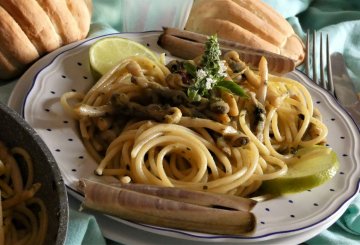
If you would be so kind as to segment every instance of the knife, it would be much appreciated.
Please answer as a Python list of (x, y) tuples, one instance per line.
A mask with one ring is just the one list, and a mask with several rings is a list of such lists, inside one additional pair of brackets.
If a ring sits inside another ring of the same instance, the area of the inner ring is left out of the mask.
[(331, 64), (333, 84), (334, 84), (335, 95), (337, 99), (340, 103), (348, 112), (351, 116), (360, 129), (360, 101), (358, 97), (353, 83), (347, 72), (347, 70), (344, 59), (341, 53), (336, 52), (330, 55)]

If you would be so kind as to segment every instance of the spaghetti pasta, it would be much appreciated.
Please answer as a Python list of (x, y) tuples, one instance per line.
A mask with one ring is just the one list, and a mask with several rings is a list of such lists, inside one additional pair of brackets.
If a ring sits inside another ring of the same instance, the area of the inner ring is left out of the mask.
[[(212, 90), (209, 97), (203, 97), (197, 101), (190, 101), (186, 93), (192, 81), (186, 70), (186, 61), (173, 61), (166, 65), (154, 62), (144, 57), (131, 57), (123, 61), (105, 75), (85, 94), (70, 92), (64, 94), (61, 99), (61, 103), (66, 111), (78, 121), (81, 135), (85, 146), (99, 164), (94, 173), (100, 175), (113, 175), (123, 182), (129, 182), (178, 187), (244, 196), (249, 196), (257, 190), (263, 181), (276, 178), (285, 174), (294, 152), (300, 148), (325, 142), (328, 128), (314, 115), (314, 109), (310, 94), (304, 86), (293, 80), (268, 74), (266, 59), (261, 62), (258, 73), (249, 69), (239, 58), (237, 53), (231, 51), (224, 55), (225, 79), (235, 81), (242, 86), (250, 96), (246, 97), (235, 95), (226, 90)], [(316, 127), (317, 135), (310, 135), (309, 130)], [(199, 65), (198, 61), (191, 61), (191, 64)]]
[[(33, 164), (29, 153), (22, 148), (16, 147), (9, 149), (0, 141), (0, 164), (1, 162), (0, 181), (1, 198), (0, 205), (0, 244), (44, 244), (47, 229), (48, 221), (46, 208), (42, 200), (34, 196), (42, 184), (34, 182)], [(26, 166), (26, 179), (23, 182), (23, 176), (25, 173), (20, 170), (20, 166), (18, 158), (22, 159)]]

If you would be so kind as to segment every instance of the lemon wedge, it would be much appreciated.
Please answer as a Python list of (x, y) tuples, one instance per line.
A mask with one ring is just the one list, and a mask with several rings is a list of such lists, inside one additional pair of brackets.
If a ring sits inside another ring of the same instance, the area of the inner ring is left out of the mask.
[(92, 44), (89, 51), (90, 67), (95, 76), (99, 77), (103, 75), (113, 67), (126, 58), (133, 56), (144, 56), (154, 61), (159, 61), (159, 57), (152, 51), (146, 47), (141, 44), (131, 40), (123, 38), (117, 37), (107, 37), (99, 40)]
[(300, 149), (290, 161), (288, 164), (288, 170), (285, 175), (275, 179), (264, 181), (261, 187), (261, 192), (279, 195), (300, 192), (314, 188), (324, 183), (334, 177), (339, 167), (338, 159), (336, 153), (329, 148), (324, 146), (314, 146)]

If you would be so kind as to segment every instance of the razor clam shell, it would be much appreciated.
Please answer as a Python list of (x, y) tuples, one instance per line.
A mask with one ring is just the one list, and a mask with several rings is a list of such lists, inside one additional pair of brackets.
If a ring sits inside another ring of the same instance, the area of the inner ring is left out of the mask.
[[(158, 40), (158, 44), (173, 55), (180, 58), (190, 60), (188, 59), (193, 59), (203, 54), (205, 47), (205, 43), (207, 39), (206, 35), (196, 33), (173, 28), (164, 28), (164, 32), (160, 36)], [(295, 62), (291, 59), (281, 55), (243, 45), (236, 42), (220, 39), (218, 39), (221, 51), (224, 53), (231, 50), (235, 50), (239, 55), (239, 57), (253, 69), (257, 69), (260, 60), (263, 55), (268, 60), (268, 68), (271, 73), (276, 74), (284, 74), (292, 71), (296, 68)]]
[(134, 191), (127, 189), (121, 188), (85, 179), (79, 181), (80, 190), (86, 195), (81, 207), (92, 209), (104, 213), (116, 216), (123, 219), (135, 222), (143, 223), (165, 227), (201, 232), (217, 234), (247, 234), (254, 230), (256, 222), (254, 214), (250, 212), (234, 210), (228, 210), (206, 207), (167, 199)]

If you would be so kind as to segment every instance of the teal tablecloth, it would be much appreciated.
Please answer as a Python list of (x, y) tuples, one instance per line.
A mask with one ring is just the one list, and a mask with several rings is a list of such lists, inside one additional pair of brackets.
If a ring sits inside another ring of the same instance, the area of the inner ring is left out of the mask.
[[(315, 29), (329, 35), (331, 42), (331, 52), (338, 51), (344, 54), (350, 75), (353, 79), (356, 90), (360, 93), (360, 0), (264, 0), (281, 13), (292, 25), (299, 36), (305, 38), (306, 29)], [(163, 26), (180, 26), (184, 24), (183, 18), (187, 15), (186, 8), (180, 7), (192, 1), (176, 0), (93, 0), (94, 4), (93, 23), (90, 35), (98, 35), (116, 31), (135, 31), (152, 30)], [(306, 242), (306, 244), (344, 244), (349, 245), (360, 244), (360, 195), (352, 203), (347, 210), (335, 224), (315, 237)], [(66, 245), (91, 244), (99, 245), (111, 242), (104, 239), (94, 216), (74, 210), (70, 211), (70, 220)], [(6, 101), (16, 81), (0, 85), (0, 100)]]

